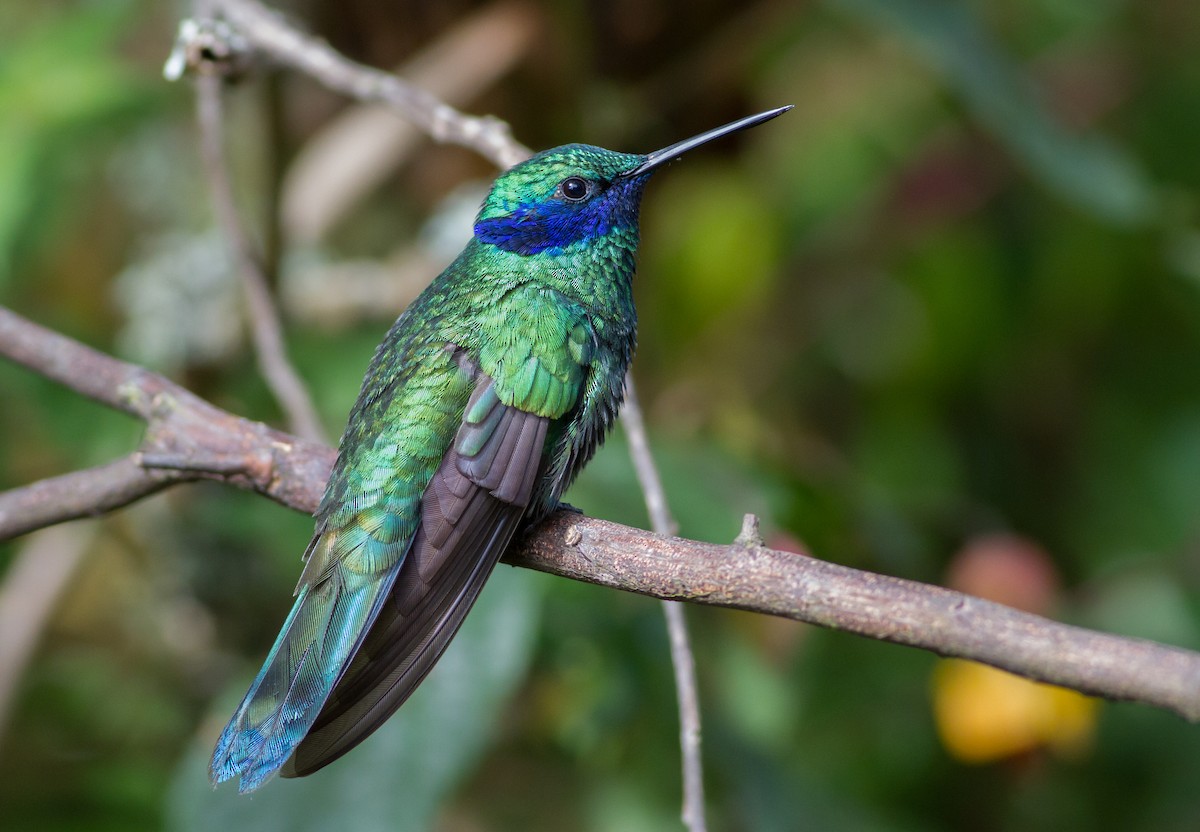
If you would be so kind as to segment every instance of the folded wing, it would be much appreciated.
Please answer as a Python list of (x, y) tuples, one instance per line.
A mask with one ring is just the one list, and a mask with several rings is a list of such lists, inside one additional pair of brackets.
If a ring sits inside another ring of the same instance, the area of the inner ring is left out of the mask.
[(321, 768), (368, 736), (403, 702), (443, 653), (519, 525), (541, 467), (549, 420), (501, 403), (492, 380), (467, 362), (462, 365), (475, 382), (455, 437), (421, 496), (416, 528), (381, 504), (363, 505), (349, 522), (317, 530), (296, 602), (263, 667), (218, 742), (210, 770), (215, 783), (240, 775), (240, 791), (255, 790), (282, 768), (283, 776), (300, 776)]
[(455, 440), (422, 496), (420, 523), (413, 544), (369, 631), (304, 738), (282, 769), (283, 776), (302, 776), (320, 769), (362, 741), (403, 703), (443, 653), (520, 524), (542, 464), (549, 419), (501, 403), (491, 379), (480, 373)]

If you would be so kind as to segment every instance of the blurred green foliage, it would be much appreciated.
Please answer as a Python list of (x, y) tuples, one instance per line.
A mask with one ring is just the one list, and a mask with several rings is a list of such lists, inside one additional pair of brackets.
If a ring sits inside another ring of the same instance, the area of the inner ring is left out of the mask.
[[(534, 148), (578, 140), (644, 151), (769, 105), (797, 104), (788, 116), (673, 165), (649, 188), (643, 213), (638, 378), (669, 495), (686, 537), (731, 541), (746, 510), (762, 514), (769, 542), (865, 568), (938, 583), (969, 542), (996, 531), (1018, 535), (1045, 550), (1060, 582), (1052, 615), (1093, 627), (1200, 648), (1200, 153), (1200, 7), (1192, 0), (1013, 0), (833, 0), (533, 5), (540, 33), (515, 70), (465, 107), (502, 116)], [(442, 668), (385, 731), (317, 777), (273, 784), (252, 799), (209, 790), (201, 763), (284, 617), (311, 521), (256, 498), (212, 486), (178, 489), (94, 524), (89, 549), (22, 676), (0, 740), (0, 826), (6, 829), (384, 828), (653, 830), (679, 828), (677, 719), (665, 634), (656, 603), (502, 568)], [(163, 370), (228, 410), (277, 423), (279, 417), (227, 312), (237, 290), (211, 231), (205, 184), (196, 161), (189, 86), (160, 81), (179, 9), (146, 1), (59, 2), (0, 5), (0, 303), (99, 347)], [(1200, 730), (1142, 706), (1104, 705), (1089, 747), (1067, 758), (1041, 748), (981, 766), (956, 762), (939, 742), (931, 709), (933, 656), (732, 611), (689, 609), (700, 673), (711, 827), (736, 830), (1191, 830), (1200, 826)], [(426, 251), (423, 223), (460, 184), (489, 180), (487, 163), (462, 150), (423, 146), (310, 253), (283, 249), (277, 276), (285, 300), (305, 263), (351, 264), (326, 274), (324, 303), (286, 303), (290, 349), (333, 433), (341, 424), (372, 350), (397, 308), (369, 303), (348, 314), (321, 314), (396, 252)], [(0, 488), (109, 460), (136, 445), (139, 426), (0, 361)], [(232, 89), (228, 130), (236, 177), (257, 237), (287, 166), (345, 103), (307, 80), (285, 75)], [(437, 39), (481, 4), (305, 0), (287, 8), (342, 51), (373, 65), (392, 66)], [(567, 498), (590, 514), (640, 526), (647, 523), (619, 430)], [(0, 570), (24, 549), (0, 543)]]

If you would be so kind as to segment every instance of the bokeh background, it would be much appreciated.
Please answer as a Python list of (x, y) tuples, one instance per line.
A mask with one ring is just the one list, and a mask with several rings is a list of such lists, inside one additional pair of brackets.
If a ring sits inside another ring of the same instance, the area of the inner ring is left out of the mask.
[[(853, 566), (953, 586), (1083, 625), (1200, 649), (1200, 6), (1192, 0), (811, 0), (436, 3), (304, 0), (286, 10), (354, 59), (403, 71), (470, 112), (497, 114), (535, 149), (575, 140), (643, 152), (767, 106), (797, 105), (785, 118), (699, 151), (659, 176), (646, 194), (638, 291), (642, 341), (635, 369), (672, 505), (686, 537), (732, 541), (744, 511), (761, 513), (769, 542)], [(387, 727), (340, 763), (307, 780), (275, 782), (251, 799), (209, 789), (203, 768), (212, 742), (261, 660), (286, 612), (312, 521), (243, 492), (194, 485), (112, 515), (0, 544), (0, 827), (16, 830), (654, 830), (679, 828), (677, 718), (662, 614), (654, 601), (501, 567), (439, 671)], [(701, 687), (710, 824), (722, 830), (1189, 830), (1200, 828), (1200, 728), (1143, 706), (1099, 704), (907, 649), (747, 614), (690, 608)], [(0, 3), (0, 303), (102, 349), (165, 372), (230, 411), (278, 423), (280, 415), (254, 369), (234, 280), (198, 160), (191, 85), (160, 76), (183, 4), (142, 1)], [(227, 135), (242, 211), (272, 267), (294, 359), (336, 436), (373, 348), (394, 315), (459, 249), (493, 168), (465, 149), (438, 147), (294, 74), (256, 71), (230, 92)], [(141, 426), (0, 360), (0, 487), (14, 486), (113, 458), (135, 447)], [(644, 527), (647, 522), (619, 431), (568, 498), (590, 514)]]

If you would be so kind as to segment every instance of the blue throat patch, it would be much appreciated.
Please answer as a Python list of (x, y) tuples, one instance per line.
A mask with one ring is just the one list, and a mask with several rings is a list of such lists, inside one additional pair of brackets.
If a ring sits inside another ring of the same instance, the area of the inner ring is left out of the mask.
[(599, 239), (614, 229), (636, 226), (643, 179), (613, 185), (608, 191), (584, 203), (570, 203), (558, 200), (522, 204), (507, 215), (478, 219), (474, 227), (475, 236), (482, 242), (525, 256), (548, 252), (556, 254), (571, 246)]

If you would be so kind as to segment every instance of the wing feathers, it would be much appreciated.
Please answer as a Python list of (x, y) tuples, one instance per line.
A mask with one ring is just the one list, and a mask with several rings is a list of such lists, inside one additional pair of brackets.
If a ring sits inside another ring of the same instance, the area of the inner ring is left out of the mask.
[(542, 464), (549, 419), (502, 404), (490, 379), (480, 374), (453, 444), (423, 494), (418, 533), (378, 617), (307, 734), (283, 769), (284, 776), (303, 776), (321, 768), (362, 741), (404, 702), (445, 650), (520, 523)]

